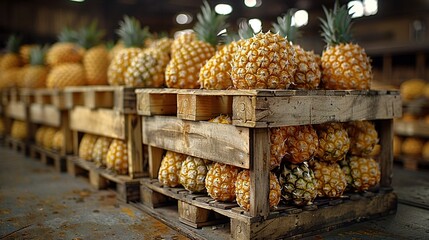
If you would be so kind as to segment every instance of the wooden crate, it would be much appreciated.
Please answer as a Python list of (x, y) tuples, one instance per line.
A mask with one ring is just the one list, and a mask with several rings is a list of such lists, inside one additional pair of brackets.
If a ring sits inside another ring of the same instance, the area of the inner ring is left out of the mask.
[[(396, 197), (391, 188), (393, 156), (392, 148), (393, 128), (393, 118), (402, 116), (402, 108), (399, 91), (345, 91), (245, 90), (221, 91), (162, 89), (137, 89), (137, 111), (142, 117), (142, 132), (143, 144), (148, 145), (149, 159), (149, 178), (142, 181), (142, 202), (154, 211), (158, 210), (154, 207), (162, 203), (165, 197), (177, 199), (179, 204), (185, 203), (193, 208), (198, 208), (198, 212), (213, 211), (230, 219), (230, 232), (233, 239), (275, 238), (296, 236), (321, 229), (329, 229), (352, 222), (392, 213), (396, 210)], [(375, 120), (382, 148), (380, 156), (382, 173), (380, 185), (370, 196), (346, 196), (339, 205), (337, 201), (321, 204), (315, 209), (306, 209), (283, 207), (271, 212), (268, 205), (268, 190), (270, 148), (269, 141), (269, 127), (310, 124), (318, 124), (331, 121), (345, 122), (354, 120)], [(229, 208), (217, 206), (215, 201), (202, 197), (203, 201), (210, 203), (202, 203), (192, 196), (183, 197), (184, 193), (161, 187), (151, 179), (156, 178), (164, 149), (231, 165), (250, 170), (250, 211), (246, 212), (236, 206)], [(217, 116), (221, 113), (232, 116), (232, 125), (219, 124), (203, 121)], [(194, 226), (198, 226), (198, 222), (193, 222)], [(179, 216), (183, 218), (183, 214), (179, 212)]]
[(28, 148), (29, 144), (26, 141), (13, 138), (9, 136), (5, 136), (4, 139), (7, 148), (8, 148), (12, 150), (23, 154), (26, 155), (28, 154)]
[(40, 161), (44, 164), (53, 166), (56, 171), (59, 172), (64, 172), (67, 170), (66, 167), (66, 156), (62, 155), (60, 152), (51, 150), (37, 145), (36, 144), (32, 144), (31, 146), (30, 144), (30, 157), (34, 159), (40, 159)]
[(83, 160), (75, 156), (67, 156), (67, 172), (73, 176), (83, 176), (87, 178), (92, 186), (99, 190), (100, 189), (112, 188), (116, 191), (118, 199), (127, 202), (134, 202), (140, 200), (140, 184), (139, 180), (130, 178), (132, 177), (121, 175), (117, 175), (114, 173), (103, 168), (96, 166), (95, 163)]
[(13, 122), (16, 120), (22, 121), (26, 123), (28, 133), (26, 139), (22, 139), (26, 144), (30, 144), (33, 139), (33, 134), (32, 134), (34, 130), (32, 125), (31, 124), (29, 116), (30, 116), (29, 111), (29, 105), (24, 102), (20, 100), (19, 94), (15, 94), (13, 90), (14, 95), (12, 96), (16, 96), (12, 99), (14, 100), (9, 101), (5, 107), (5, 117), (4, 122), (5, 120), (6, 134), (10, 135)]
[(67, 106), (72, 107), (70, 111), (70, 128), (72, 131), (74, 154), (78, 156), (78, 151), (80, 136), (84, 133), (89, 133), (102, 136), (124, 140), (127, 144), (128, 148), (129, 170), (129, 177), (136, 178), (147, 176), (147, 161), (143, 152), (142, 146), (141, 129), (141, 121), (140, 117), (136, 115), (135, 106), (135, 89), (121, 86), (97, 86), (93, 87), (80, 87), (66, 88)]

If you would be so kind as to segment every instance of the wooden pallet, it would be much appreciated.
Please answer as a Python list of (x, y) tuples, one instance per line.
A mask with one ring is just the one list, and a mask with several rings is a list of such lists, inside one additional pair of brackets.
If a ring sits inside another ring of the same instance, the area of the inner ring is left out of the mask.
[(139, 115), (147, 116), (160, 115), (174, 115), (181, 119), (188, 120), (207, 120), (222, 114), (232, 115), (233, 125), (254, 128), (272, 127), (290, 125), (317, 124), (329, 121), (338, 121), (343, 122), (355, 120), (376, 119), (389, 119), (401, 116), (402, 108), (399, 92), (395, 91), (370, 90), (366, 91), (328, 90), (314, 90), (310, 91), (300, 90), (197, 90), (172, 89), (137, 89), (137, 111)]
[(31, 103), (35, 103), (43, 105), (52, 105), (59, 109), (63, 110), (67, 109), (64, 90), (62, 89), (50, 89), (47, 88), (43, 89), (34, 89), (33, 91), (34, 101)]
[[(319, 231), (330, 230), (353, 223), (395, 213), (397, 202), (396, 194), (392, 192), (392, 188), (379, 189), (374, 192), (368, 192), (360, 194), (352, 193), (346, 193), (341, 199), (316, 199), (314, 205), (303, 207), (280, 205), (264, 219), (260, 217), (252, 217), (235, 203), (227, 203), (217, 202), (205, 194), (193, 194), (183, 188), (174, 188), (162, 187), (157, 180), (153, 179), (142, 179), (141, 194), (142, 204), (156, 216), (162, 213), (163, 217), (171, 215), (178, 218), (182, 225), (175, 223), (174, 225), (179, 228), (184, 228), (198, 236), (200, 229), (191, 230), (187, 227), (199, 228), (218, 224), (226, 221), (230, 223), (230, 229), (224, 229), (232, 239), (264, 239), (268, 238), (272, 239), (288, 237), (296, 237), (308, 235)], [(177, 211), (177, 214), (165, 214), (165, 211)], [(171, 209), (170, 205), (176, 205), (178, 209)], [(175, 222), (175, 219), (168, 219), (167, 221)]]
[(66, 162), (67, 160), (67, 172), (73, 176), (83, 176), (87, 178), (92, 186), (93, 186), (97, 189), (101, 189), (112, 188), (116, 191), (118, 199), (127, 202), (134, 202), (140, 200), (140, 184), (139, 180), (133, 179), (128, 176), (121, 175), (117, 175), (109, 170), (97, 167), (93, 162), (86, 161), (74, 156), (68, 156)]
[(395, 120), (394, 125), (394, 130), (395, 134), (402, 136), (409, 136), (418, 137), (429, 138), (429, 124), (426, 123), (422, 121), (416, 121), (410, 122), (398, 120)]
[[(169, 150), (250, 170), (250, 210), (245, 212), (236, 207), (231, 210), (220, 210), (209, 205), (203, 205), (195, 201), (186, 201), (153, 184), (142, 183), (142, 201), (153, 207), (163, 199), (160, 195), (184, 202), (192, 208), (197, 208), (196, 212), (214, 211), (230, 219), (232, 239), (278, 238), (306, 234), (317, 229), (327, 229), (347, 223), (394, 212), (396, 208), (396, 195), (382, 191), (371, 198), (360, 201), (350, 201), (331, 208), (320, 208), (316, 211), (288, 214), (270, 211), (267, 200), (269, 191), (268, 187), (270, 154), (269, 127), (314, 124), (335, 121), (374, 120), (378, 132), (381, 146), (380, 160), (381, 174), (380, 189), (391, 189), (393, 158), (392, 146), (393, 132), (393, 118), (402, 116), (402, 108), (399, 91), (328, 91), (322, 90), (308, 91), (286, 90), (241, 90), (221, 91), (165, 89), (136, 89), (138, 104), (138, 114), (142, 115), (142, 143), (148, 146), (149, 164), (149, 178), (156, 178), (163, 150)], [(233, 125), (218, 124), (205, 121), (220, 114), (232, 115)], [(146, 200), (155, 199), (155, 203)]]
[(415, 171), (425, 169), (429, 169), (429, 159), (425, 159), (421, 156), (415, 156), (399, 155), (401, 156), (396, 156), (394, 160), (397, 164), (401, 165), (406, 169)]
[(4, 139), (7, 148), (8, 148), (17, 152), (22, 153), (25, 155), (29, 154), (28, 153), (28, 145), (26, 142), (26, 141), (15, 139), (9, 136), (5, 136)]
[(62, 155), (58, 152), (33, 144), (31, 145), (30, 146), (30, 157), (34, 159), (40, 159), (40, 161), (44, 164), (53, 166), (56, 171), (59, 172), (64, 172), (67, 170), (66, 161), (66, 156)]

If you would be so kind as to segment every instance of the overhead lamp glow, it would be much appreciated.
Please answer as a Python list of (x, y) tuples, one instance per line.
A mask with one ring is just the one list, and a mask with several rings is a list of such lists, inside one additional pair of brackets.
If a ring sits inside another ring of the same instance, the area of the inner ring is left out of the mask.
[(244, 4), (248, 7), (257, 7), (261, 6), (262, 2), (262, 0), (244, 0)]
[(249, 25), (250, 25), (254, 32), (255, 33), (257, 33), (261, 31), (262, 27), (262, 23), (260, 19), (254, 18), (253, 19), (249, 19)]
[(76, 2), (84, 2), (86, 0), (71, 0), (69, 1)]
[(188, 14), (184, 13), (181, 13), (176, 16), (176, 22), (179, 24), (184, 25), (182, 24), (187, 24), (192, 22), (192, 16)]
[(375, 15), (378, 11), (378, 0), (363, 0), (364, 9), (365, 15)]
[(307, 25), (308, 21), (308, 12), (304, 10), (297, 10), (292, 17), (292, 25), (298, 27), (304, 26)]
[(362, 17), (364, 14), (364, 6), (362, 2), (360, 1), (354, 0), (356, 1), (351, 1), (348, 3), (349, 13), (350, 14), (352, 18)]
[(215, 12), (222, 15), (227, 15), (231, 13), (233, 9), (231, 5), (227, 4), (217, 4), (215, 7)]

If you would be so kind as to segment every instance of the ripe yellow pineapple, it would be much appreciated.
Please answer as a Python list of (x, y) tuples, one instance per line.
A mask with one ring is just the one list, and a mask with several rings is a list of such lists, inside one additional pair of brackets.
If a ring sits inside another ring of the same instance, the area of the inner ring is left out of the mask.
[(369, 89), (373, 76), (370, 61), (366, 54), (364, 49), (358, 45), (351, 42), (351, 35), (350, 31), (351, 21), (351, 16), (346, 5), (339, 6), (336, 1), (334, 8), (330, 10), (323, 8), (327, 19), (322, 19), (322, 35), (327, 45), (326, 49), (322, 53), (321, 59), (322, 67), (322, 83), (325, 89), (357, 89), (362, 90)]
[[(250, 170), (243, 170), (238, 173), (236, 183), (235, 181), (236, 200), (239, 206), (248, 211), (250, 210)], [(270, 178), (269, 182), (270, 186), (269, 195), (269, 204), (270, 208), (276, 207), (280, 201), (281, 197), (281, 187), (277, 178), (271, 171), (270, 174)]]
[(278, 34), (269, 32), (265, 33), (259, 33), (251, 38), (241, 41), (238, 47), (240, 50), (235, 52), (232, 62), (231, 78), (232, 78), (234, 87), (238, 89), (287, 89), (293, 81), (293, 78), (296, 71), (296, 62), (295, 51), (289, 41)]
[(347, 186), (347, 182), (345, 174), (338, 163), (332, 163), (320, 161), (311, 161), (310, 164), (317, 182), (318, 196), (321, 197), (329, 197), (334, 198), (341, 197)]
[(270, 138), (271, 152), (270, 165), (272, 169), (280, 165), (283, 158), (288, 161), (292, 163), (298, 164), (309, 160), (313, 158), (318, 148), (319, 144), (317, 135), (315, 129), (310, 125), (304, 125), (300, 126), (289, 126), (274, 128), (270, 128)]
[(197, 36), (194, 31), (180, 31), (178, 35), (173, 41), (171, 47), (171, 53), (172, 55), (179, 51), (181, 49), (183, 45), (188, 44), (193, 41), (195, 41), (197, 40)]
[(128, 173), (128, 148), (126, 143), (122, 140), (117, 139), (113, 139), (109, 147), (109, 149), (106, 156), (106, 165), (107, 169), (109, 169), (120, 175), (127, 175)]
[(28, 132), (27, 125), (24, 121), (16, 120), (14, 120), (12, 124), (11, 131), (11, 137), (15, 139), (21, 140), (25, 140), (27, 137)]
[(396, 157), (400, 155), (401, 153), (402, 140), (399, 136), (395, 135), (393, 138), (393, 155)]
[(401, 146), (401, 152), (406, 155), (411, 156), (421, 156), (422, 151), (424, 143), (422, 139), (421, 138), (413, 137), (408, 137), (404, 139)]
[(59, 42), (53, 44), (47, 53), (46, 58), (47, 63), (51, 66), (55, 66), (66, 63), (81, 63), (84, 53), (84, 49), (76, 43), (77, 39), (77, 34), (75, 31), (65, 28), (60, 33), (58, 37)]
[(88, 85), (107, 85), (107, 70), (110, 63), (110, 59), (108, 50), (105, 46), (100, 43), (104, 35), (103, 31), (98, 29), (97, 23), (98, 22), (94, 21), (86, 27), (81, 28), (78, 33), (78, 41), (79, 45), (86, 49), (86, 51), (83, 57), (83, 65), (85, 70), (87, 82)]
[(65, 149), (64, 140), (64, 132), (61, 130), (57, 130), (54, 135), (52, 139), (52, 149), (56, 151), (61, 151)]
[(68, 86), (81, 86), (86, 84), (85, 72), (82, 64), (78, 63), (65, 63), (52, 68), (48, 75), (46, 84), (48, 88), (57, 88), (62, 89)]
[(92, 153), (94, 146), (95, 143), (98, 137), (95, 135), (87, 133), (86, 132), (83, 136), (79, 145), (79, 156), (80, 158), (88, 161), (92, 161)]
[(21, 39), (14, 35), (10, 35), (6, 43), (6, 51), (7, 53), (2, 56), (0, 63), (0, 73), (6, 70), (14, 68), (21, 67), (22, 65), (22, 61), (18, 53), (21, 41)]
[[(298, 45), (294, 44), (293, 45), (296, 55), (296, 66), (297, 68), (292, 82), (290, 87), (296, 89), (315, 89), (319, 86), (321, 79), (321, 71), (319, 66), (316, 60), (316, 56), (313, 51), (306, 51)], [(278, 17), (276, 23), (273, 23), (273, 32), (278, 33), (292, 43), (294, 43), (296, 39), (300, 34), (297, 27), (292, 24), (292, 19), (293, 13), (290, 9), (283, 17)]]
[(380, 181), (381, 174), (378, 163), (374, 159), (366, 157), (350, 156), (340, 162), (342, 169), (346, 176), (348, 187), (355, 191), (360, 192), (366, 191), (370, 188), (376, 186)]
[(125, 74), (127, 70), (131, 63), (131, 60), (141, 52), (143, 51), (142, 48), (144, 45), (145, 38), (149, 36), (148, 28), (142, 28), (138, 20), (132, 17), (125, 16), (123, 20), (119, 23), (120, 27), (117, 32), (121, 39), (124, 44), (124, 49), (120, 50), (114, 57), (110, 63), (107, 74), (108, 80), (109, 85), (125, 85)]
[(358, 156), (369, 156), (373, 151), (379, 140), (378, 138), (378, 134), (373, 123), (369, 121), (354, 121), (348, 123), (346, 128), (351, 141), (350, 150), (350, 154)]
[(124, 80), (126, 86), (135, 87), (160, 87), (164, 85), (165, 81), (165, 70), (168, 63), (170, 59), (167, 53), (157, 49), (149, 48), (144, 50), (137, 54), (137, 56), (133, 57), (127, 70), (126, 71)]
[(414, 79), (409, 79), (401, 83), (400, 87), (400, 91), (402, 99), (405, 101), (410, 101), (419, 98), (424, 95), (424, 91), (426, 86), (426, 81), (422, 79), (416, 78), (412, 78)]
[(43, 137), (42, 144), (44, 148), (48, 149), (52, 149), (53, 145), (53, 140), (54, 136), (57, 131), (58, 130), (52, 127), (47, 127), (43, 135)]
[(46, 81), (49, 70), (45, 64), (45, 58), (47, 47), (42, 47), (38, 45), (31, 49), (29, 61), (30, 65), (25, 71), (23, 78), (23, 86), (30, 88), (42, 88), (46, 87)]
[(205, 186), (210, 197), (218, 201), (227, 201), (229, 202), (235, 200), (236, 197), (235, 192), (235, 184), (237, 177), (238, 173), (240, 170), (239, 168), (234, 166), (220, 163), (214, 163), (209, 170), (206, 177), (205, 182)]
[(204, 159), (199, 158), (191, 156), (187, 156), (187, 158), (183, 161), (180, 172), (179, 177), (179, 181), (182, 186), (186, 189), (191, 192), (201, 192), (205, 190), (205, 180), (208, 170), (206, 165)]
[(47, 127), (43, 126), (39, 127), (36, 131), (35, 136), (35, 140), (36, 144), (40, 145), (41, 147), (43, 144), (43, 138), (44, 134), (46, 131)]
[(232, 121), (230, 116), (221, 114), (221, 115), (218, 116), (214, 118), (209, 120), (209, 122), (225, 124), (232, 124)]
[(106, 161), (107, 153), (109, 149), (109, 147), (112, 141), (112, 139), (107, 137), (99, 137), (96, 141), (94, 145), (92, 153), (92, 157), (93, 161), (98, 165), (96, 166), (106, 166)]
[(170, 151), (167, 151), (161, 162), (160, 168), (158, 174), (158, 179), (160, 183), (164, 186), (169, 187), (176, 187), (180, 185), (179, 181), (180, 177), (179, 177), (183, 161), (185, 160), (187, 156), (186, 155)]
[(226, 16), (217, 14), (210, 7), (206, 0), (201, 8), (201, 13), (197, 14), (198, 21), (194, 27), (194, 30), (197, 35), (197, 40), (192, 41), (181, 44), (180, 48), (172, 50), (172, 57), (168, 65), (167, 64), (165, 75), (166, 85), (171, 88), (200, 88), (199, 75), (200, 71), (203, 66), (215, 53), (215, 47), (217, 43), (217, 36), (220, 31), (226, 28)]
[(173, 41), (173, 39), (167, 37), (163, 37), (161, 38), (156, 40), (149, 45), (149, 48), (154, 49), (156, 49), (161, 51), (169, 55), (171, 54), (171, 49)]
[(281, 165), (279, 172), (279, 182), (282, 189), (282, 195), (283, 199), (287, 202), (292, 202), (296, 205), (300, 206), (307, 205), (311, 205), (313, 201), (317, 195), (317, 182), (313, 172), (309, 166), (307, 161), (299, 164), (294, 164), (284, 161)]
[(19, 49), (19, 54), (21, 58), (23, 66), (30, 63), (30, 57), (32, 49), (32, 48), (38, 46), (34, 44), (23, 44)]
[[(427, 161), (429, 158), (429, 141), (426, 141), (423, 146), (422, 149), (422, 155), (423, 159)], [(1, 130), (0, 133), (1, 135)]]
[(321, 161), (335, 162), (339, 161), (345, 158), (346, 155), (350, 148), (350, 139), (347, 132), (342, 123), (336, 123), (326, 123), (318, 125), (314, 125), (318, 136), (319, 142), (319, 147), (317, 152), (317, 156)]

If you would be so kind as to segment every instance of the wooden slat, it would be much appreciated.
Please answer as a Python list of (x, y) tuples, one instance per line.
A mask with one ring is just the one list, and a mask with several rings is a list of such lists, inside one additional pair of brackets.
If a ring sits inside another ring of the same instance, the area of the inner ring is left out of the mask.
[(69, 111), (61, 111), (61, 121), (60, 130), (62, 131), (63, 135), (64, 136), (62, 145), (63, 147), (61, 150), (60, 154), (63, 156), (73, 153), (73, 139), (72, 132), (70, 128), (70, 118)]
[(64, 90), (65, 105), (67, 109), (71, 109), (76, 106), (84, 106), (84, 96), (85, 88), (87, 87), (66, 87)]
[(87, 108), (78, 106), (70, 111), (70, 128), (75, 131), (85, 132), (114, 138), (118, 138), (124, 140), (126, 139), (125, 120), (125, 115), (119, 112), (108, 109), (103, 109), (91, 110)]
[(153, 146), (194, 156), (240, 167), (248, 169), (250, 166), (249, 129), (229, 125), (206, 122), (197, 122), (182, 120), (175, 117), (159, 116), (150, 117), (142, 116), (143, 143)]
[(381, 187), (387, 187), (387, 188), (391, 187), (392, 180), (393, 174), (393, 119), (383, 120), (375, 121), (380, 141), (381, 148), (380, 159), (381, 159), (380, 166), (381, 175), (380, 184)]
[(7, 116), (18, 120), (25, 121), (27, 118), (27, 114), (26, 105), (22, 102), (16, 102), (12, 101), (8, 103), (7, 108)]
[(37, 123), (55, 127), (60, 127), (62, 122), (61, 119), (61, 111), (56, 107), (52, 105), (44, 105), (35, 103), (30, 105), (30, 121), (34, 123)]
[(51, 92), (52, 104), (53, 105), (57, 107), (59, 109), (67, 109), (66, 106), (65, 94), (64, 94), (63, 90), (56, 89)]
[(233, 125), (252, 127), (271, 127), (291, 125), (318, 124), (330, 121), (339, 121), (343, 122), (347, 121), (360, 120), (389, 119), (402, 116), (402, 107), (399, 95), (346, 95), (342, 96), (304, 96), (282, 97), (254, 97), (240, 96), (234, 97), (233, 104)]
[(113, 91), (97, 91), (97, 89), (87, 89), (89, 90), (84, 92), (84, 98), (85, 106), (91, 109), (98, 108), (113, 108), (114, 100), (114, 95)]
[(153, 94), (144, 92), (137, 95), (137, 114), (147, 116), (156, 115), (176, 115), (177, 111), (177, 94)]
[(199, 120), (208, 120), (217, 116), (221, 114), (230, 115), (232, 114), (232, 96), (220, 96), (216, 95), (212, 96), (201, 95), (181, 94), (177, 94), (177, 117), (183, 119), (196, 121)]
[(132, 114), (125, 114), (125, 122), (126, 140), (128, 148), (128, 158), (129, 164), (128, 163), (129, 172), (129, 177), (134, 178), (142, 177), (145, 173), (143, 167), (145, 165), (143, 155), (141, 123), (141, 119), (139, 116)]
[(153, 146), (148, 146), (149, 162), (149, 177), (155, 179), (159, 178), (158, 177), (158, 172), (161, 164), (162, 158), (164, 154), (164, 149), (155, 147)]

